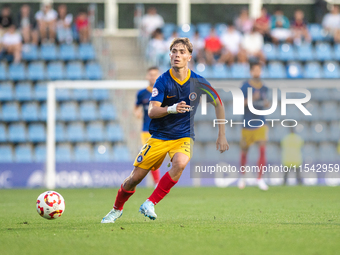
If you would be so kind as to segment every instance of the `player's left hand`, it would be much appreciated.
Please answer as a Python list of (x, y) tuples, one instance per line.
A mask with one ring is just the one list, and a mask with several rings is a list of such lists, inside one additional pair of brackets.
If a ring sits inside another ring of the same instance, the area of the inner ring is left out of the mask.
[(229, 145), (225, 136), (219, 135), (216, 142), (216, 150), (219, 150), (221, 154), (222, 153), (227, 150), (229, 150)]

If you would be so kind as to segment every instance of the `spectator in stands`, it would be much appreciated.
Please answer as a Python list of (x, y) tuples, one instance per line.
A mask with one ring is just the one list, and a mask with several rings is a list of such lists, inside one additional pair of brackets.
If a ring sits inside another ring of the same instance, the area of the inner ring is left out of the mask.
[(304, 14), (302, 10), (296, 10), (294, 15), (294, 19), (291, 25), (292, 32), (293, 34), (294, 42), (296, 45), (300, 45), (303, 39), (306, 41), (310, 42), (311, 40), (311, 38), (308, 32), (308, 29), (305, 21), (304, 20)]
[(143, 16), (142, 21), (142, 26), (143, 34), (148, 37), (150, 37), (157, 28), (162, 28), (164, 24), (164, 21), (162, 17), (158, 13), (157, 15), (157, 11), (155, 7), (151, 7), (147, 9), (147, 14)]
[(58, 18), (56, 28), (57, 26), (57, 38), (59, 43), (72, 43), (73, 39), (72, 30), (71, 31), (71, 26), (73, 19), (73, 15), (69, 13), (68, 15), (67, 12), (67, 6), (64, 4), (62, 4), (58, 6)]
[(38, 31), (36, 30), (37, 26), (37, 24), (34, 18), (34, 16), (31, 12), (29, 4), (25, 4), (21, 6), (20, 11), (18, 14), (17, 21), (16, 25), (21, 32), (22, 38), (23, 36), (23, 43), (28, 44), (32, 43), (36, 45), (38, 44)]
[(247, 33), (250, 32), (252, 28), (254, 23), (252, 19), (249, 16), (248, 9), (242, 9), (240, 14), (238, 18), (235, 21), (235, 25), (237, 29), (238, 30), (243, 33)]
[[(172, 34), (166, 41), (166, 48), (167, 46), (169, 50), (170, 48), (170, 46), (172, 42), (174, 39), (179, 37), (179, 36), (176, 30), (175, 31), (174, 30)], [(157, 30), (160, 31), (162, 30)]]
[(3, 35), (2, 40), (3, 51), (4, 51), (8, 54), (13, 56), (14, 58), (14, 62), (18, 64), (21, 60), (21, 56), (22, 40), (20, 33), (16, 31), (16, 26), (13, 24), (11, 24), (6, 33)]
[(77, 32), (78, 30), (79, 36), (79, 41), (82, 43), (86, 43), (90, 41), (90, 29), (88, 17), (87, 12), (84, 10), (80, 10), (77, 17), (75, 21)]
[(40, 36), (40, 38), (42, 42), (46, 42), (48, 41), (47, 37), (47, 33), (48, 33), (50, 42), (55, 42), (55, 38), (56, 22), (58, 14), (57, 13), (52, 7), (50, 3), (45, 3), (43, 6), (42, 10), (38, 11), (35, 15), (35, 19), (37, 20)]
[(226, 62), (231, 65), (235, 60), (237, 56), (239, 53), (240, 45), (242, 38), (242, 36), (240, 32), (235, 29), (234, 25), (231, 22), (226, 29), (222, 34), (221, 37), (221, 41), (224, 48), (222, 57), (221, 62)]
[(239, 62), (244, 63), (248, 61), (254, 62), (258, 62), (262, 64), (265, 64), (265, 57), (262, 51), (263, 46), (264, 44), (264, 40), (262, 35), (253, 28), (251, 32), (244, 35), (242, 40), (241, 43), (241, 48), (240, 52), (238, 56), (239, 60)]
[(205, 42), (203, 38), (201, 37), (200, 36), (198, 31), (196, 31), (192, 39), (191, 38), (191, 42), (193, 46), (194, 50), (192, 54), (194, 62), (200, 63), (204, 62), (204, 52)]
[(271, 33), (272, 39), (274, 43), (285, 42), (291, 42), (292, 40), (292, 34), (290, 28), (290, 23), (288, 19), (284, 14), (282, 10), (278, 9), (277, 9), (271, 19), (271, 29), (272, 27)]
[(10, 26), (14, 23), (11, 15), (11, 11), (10, 6), (5, 4), (5, 6), (4, 4), (1, 11), (0, 22), (0, 37), (5, 33)]
[(264, 38), (265, 41), (269, 41), (270, 39), (270, 17), (267, 12), (267, 9), (263, 7), (261, 10), (261, 16), (255, 20), (254, 26), (258, 32), (262, 34)]
[(210, 34), (205, 40), (205, 55), (207, 64), (211, 65), (215, 63), (217, 59), (218, 63), (219, 62), (221, 57), (222, 51), (222, 44), (219, 38), (216, 33), (214, 28), (212, 28), (210, 32)]
[(333, 36), (335, 37), (335, 41), (339, 41), (339, 35), (340, 23), (340, 19), (339, 6), (335, 5), (333, 5), (330, 13), (326, 14), (323, 19), (322, 24), (323, 28), (329, 33)]
[(162, 31), (158, 27), (154, 32), (148, 46), (147, 54), (152, 64), (157, 66), (162, 64), (166, 64), (169, 59), (168, 55), (169, 49), (166, 42), (163, 37)]

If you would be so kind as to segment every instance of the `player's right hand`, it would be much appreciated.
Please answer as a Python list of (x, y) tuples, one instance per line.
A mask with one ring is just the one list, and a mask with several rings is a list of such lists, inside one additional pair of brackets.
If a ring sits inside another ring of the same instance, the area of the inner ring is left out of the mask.
[(176, 109), (178, 113), (184, 113), (190, 111), (190, 107), (188, 104), (187, 106), (185, 101), (180, 101), (182, 102), (178, 103)]

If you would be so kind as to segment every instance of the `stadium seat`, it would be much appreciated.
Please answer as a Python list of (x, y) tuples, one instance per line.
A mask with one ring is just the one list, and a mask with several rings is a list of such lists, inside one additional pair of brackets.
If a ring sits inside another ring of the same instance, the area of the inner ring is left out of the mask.
[(19, 104), (15, 102), (11, 103), (6, 103), (2, 105), (2, 120), (5, 121), (9, 122), (14, 121), (19, 121), (20, 119), (20, 115)]
[(263, 48), (263, 51), (265, 55), (267, 60), (269, 61), (273, 60), (277, 60), (278, 56), (277, 48), (274, 44), (266, 43)]
[(320, 110), (318, 105), (315, 101), (311, 101), (304, 105), (306, 108), (312, 115), (304, 115), (301, 113), (302, 119), (306, 121), (316, 121), (320, 120)]
[(61, 45), (60, 46), (60, 53), (59, 58), (64, 61), (69, 61), (77, 59), (77, 50), (74, 44), (63, 44)]
[[(321, 106), (321, 119), (327, 121), (335, 121), (340, 119), (339, 116), (339, 112), (337, 102), (332, 101), (330, 102), (324, 102)], [(340, 130), (339, 131), (340, 133)]]
[(44, 104), (41, 104), (40, 111), (39, 119), (42, 121), (46, 121), (47, 117), (47, 107), (46, 103), (42, 103)]
[(105, 89), (93, 89), (92, 92), (92, 99), (100, 101), (108, 100), (109, 98), (110, 93), (109, 90)]
[(337, 162), (338, 164), (339, 155), (338, 157), (336, 146), (332, 145), (334, 144), (326, 143), (321, 143), (318, 151), (319, 155), (319, 159), (321, 162), (322, 163), (333, 163)]
[(330, 141), (338, 143), (336, 142), (338, 142), (340, 138), (340, 134), (339, 129), (340, 131), (340, 126), (338, 121), (333, 121), (332, 123), (331, 121), (330, 127), (330, 131), (329, 138), (330, 136)]
[(332, 60), (334, 54), (331, 45), (327, 43), (317, 43), (315, 47), (315, 59), (321, 61)]
[(40, 48), (40, 55), (41, 59), (45, 60), (46, 61), (53, 61), (58, 59), (59, 53), (55, 44), (42, 44)]
[(268, 67), (265, 65), (262, 66), (261, 74), (261, 78), (264, 79), (268, 79), (269, 78), (269, 74)]
[(59, 62), (50, 62), (47, 66), (47, 75), (48, 79), (53, 80), (60, 80), (64, 79), (65, 75), (65, 73), (63, 63)]
[(60, 105), (59, 114), (59, 119), (65, 121), (73, 121), (78, 119), (78, 107), (76, 103), (74, 102), (67, 102), (69, 103), (64, 103)]
[(3, 62), (1, 62), (0, 65), (0, 81), (7, 80), (7, 67), (5, 63)]
[(21, 108), (21, 116), (22, 120), (27, 121), (38, 121), (39, 119), (39, 107), (37, 103), (34, 103), (30, 102), (32, 103), (27, 103), (22, 105)]
[(94, 122), (96, 123), (91, 123), (87, 125), (86, 131), (87, 135), (87, 141), (94, 142), (99, 142), (105, 140), (104, 127), (102, 123), (98, 123)]
[(190, 25), (186, 24), (183, 25), (178, 27), (177, 32), (178, 32), (178, 36), (181, 37), (186, 37), (190, 39), (192, 38), (194, 34), (196, 29), (195, 25), (191, 24)]
[(329, 133), (329, 129), (326, 123), (324, 122), (312, 122), (311, 127), (311, 135), (308, 141), (319, 142), (324, 142), (328, 140), (329, 138), (328, 136), (330, 132)]
[(97, 145), (99, 146), (94, 146), (93, 150), (94, 160), (97, 162), (106, 162), (113, 161), (112, 153), (111, 148), (111, 146), (107, 145)]
[(230, 75), (228, 71), (228, 69), (226, 65), (218, 64), (217, 64), (212, 67), (212, 77), (214, 78), (221, 79), (225, 79), (230, 77)]
[(34, 87), (34, 99), (38, 101), (46, 101), (47, 97), (47, 87), (46, 83), (44, 83), (40, 82), (42, 83), (37, 83)]
[(56, 161), (59, 162), (69, 162), (73, 159), (73, 155), (71, 145), (69, 144), (61, 144), (56, 146)]
[(5, 142), (7, 141), (7, 137), (6, 126), (4, 124), (0, 124), (0, 142)]
[(33, 62), (28, 65), (28, 79), (33, 81), (44, 80), (46, 79), (45, 73), (46, 75), (45, 66), (43, 62)]
[(71, 89), (61, 89), (57, 88), (55, 94), (57, 102), (58, 101), (70, 101), (73, 96), (72, 96), (73, 94)]
[(130, 153), (128, 148), (126, 146), (122, 145), (118, 145), (113, 147), (113, 160), (117, 162), (123, 162), (130, 161), (131, 159)]
[(101, 66), (97, 63), (90, 63), (86, 65), (86, 75), (88, 79), (93, 80), (98, 80), (102, 79), (102, 75), (103, 77)]
[(92, 90), (86, 89), (74, 89), (73, 92), (73, 99), (78, 101), (87, 100), (91, 98), (91, 94)]
[(45, 162), (46, 160), (46, 146), (44, 145), (37, 145), (36, 147), (35, 145), (34, 154), (34, 161), (37, 162)]
[(340, 44), (335, 44), (334, 47), (334, 55), (333, 55), (335, 60), (340, 61)]
[(30, 124), (28, 127), (28, 137), (29, 141), (34, 142), (44, 142), (46, 139), (46, 133), (45, 126), (42, 124)]
[(320, 64), (317, 62), (310, 62), (305, 64), (304, 72), (303, 77), (304, 75), (304, 78), (314, 79), (315, 78), (322, 78), (323, 75)]
[(211, 28), (211, 24), (209, 23), (198, 23), (197, 26), (197, 30), (200, 36), (200, 37), (204, 39), (205, 38), (209, 35)]
[(70, 123), (66, 129), (67, 131), (67, 137), (68, 141), (73, 142), (81, 142), (85, 140), (84, 128), (82, 123)]
[(9, 101), (13, 100), (14, 96), (13, 89), (13, 85), (11, 83), (7, 82), (2, 82), (4, 83), (0, 83), (0, 101)]
[(307, 122), (303, 122), (299, 121), (299, 123), (297, 127), (295, 128), (296, 134), (300, 136), (304, 141), (310, 141), (310, 139), (312, 132), (310, 125), (309, 126)]
[(62, 142), (67, 140), (66, 138), (65, 129), (64, 125), (60, 123), (57, 123), (55, 129), (56, 137), (56, 141), (58, 142)]
[(317, 158), (318, 152), (316, 145), (312, 143), (306, 143), (302, 150), (303, 154), (304, 163), (312, 163), (316, 162)]
[(22, 63), (12, 63), (9, 67), (8, 71), (9, 77), (10, 80), (17, 81), (25, 80), (27, 76), (26, 77), (26, 72), (25, 65)]
[(298, 46), (296, 46), (297, 55), (297, 59), (300, 61), (310, 61), (314, 59), (314, 53), (312, 45), (309, 43), (305, 43)]
[(99, 114), (101, 119), (106, 120), (116, 120), (117, 116), (116, 110), (112, 103), (104, 102), (105, 103), (101, 103), (99, 107)]
[(212, 76), (212, 72), (211, 67), (210, 67), (207, 65), (202, 63), (198, 63), (200, 64), (197, 64), (195, 68), (195, 72), (203, 77), (208, 78), (210, 78)]
[(15, 147), (15, 161), (18, 162), (32, 162), (33, 160), (33, 156), (32, 147), (28, 145), (19, 145)]
[(277, 142), (281, 142), (282, 138), (288, 134), (289, 133), (289, 129), (281, 126), (282, 125), (274, 125), (274, 127), (270, 129), (269, 136), (270, 134), (271, 140), (272, 141)]
[(313, 89), (309, 89), (309, 92), (310, 90), (312, 100), (321, 101), (328, 101), (330, 97), (329, 90), (324, 88), (317, 88)]
[(340, 101), (340, 88), (332, 88), (334, 89), (329, 89), (330, 98), (333, 100)]
[(330, 36), (328, 35), (326, 31), (324, 31), (321, 25), (322, 24), (309, 24), (308, 27), (309, 32), (313, 41), (318, 41), (329, 40)]
[(333, 62), (333, 61), (331, 62), (325, 62), (323, 68), (324, 77), (322, 78), (336, 79), (340, 78), (340, 74), (339, 65), (337, 62)]
[(67, 79), (72, 80), (80, 80), (84, 78), (84, 72), (82, 63), (78, 62), (71, 62), (66, 65), (66, 75)]
[(207, 122), (201, 122), (203, 123), (199, 123), (195, 128), (195, 136), (198, 141), (203, 142), (211, 142), (215, 140), (216, 140), (216, 132), (214, 131), (218, 130), (212, 126), (211, 123)]
[(18, 101), (28, 101), (33, 99), (32, 87), (30, 82), (19, 82), (21, 83), (17, 83), (17, 84), (15, 87), (15, 96)]
[(231, 77), (235, 79), (245, 79), (250, 77), (250, 69), (249, 64), (244, 64), (236, 63), (231, 66)]
[(8, 145), (0, 145), (0, 156), (1, 154), (0, 161), (2, 163), (12, 162), (14, 161), (13, 150), (12, 152), (12, 147)]
[(80, 44), (78, 49), (79, 51), (79, 56), (80, 60), (86, 61), (90, 60), (94, 60), (95, 58), (95, 51), (92, 45), (90, 44)]
[(97, 118), (97, 107), (95, 102), (85, 102), (81, 104), (79, 109), (80, 111), (80, 119), (83, 121), (89, 121), (96, 120)]
[(217, 23), (215, 26), (215, 30), (217, 35), (218, 35), (220, 38), (222, 34), (226, 31), (227, 27), (227, 25), (223, 23)]
[(38, 60), (39, 57), (38, 46), (33, 44), (25, 44), (22, 48), (22, 59), (26, 61), (33, 61)]
[(266, 153), (267, 161), (270, 163), (276, 163), (281, 161), (281, 151), (280, 147), (272, 143), (267, 144)]
[(294, 62), (287, 64), (287, 78), (296, 79), (302, 78), (303, 76), (303, 69), (300, 63)]
[(294, 47), (290, 44), (284, 43), (279, 46), (279, 52), (278, 59), (282, 61), (290, 61), (295, 60), (296, 56), (296, 53)]
[(77, 162), (88, 162), (92, 160), (92, 149), (90, 145), (88, 144), (83, 144), (75, 146), (74, 151), (74, 160)]
[(285, 66), (280, 62), (271, 62), (268, 64), (268, 68), (269, 78), (276, 79), (283, 79), (287, 77)]
[(9, 125), (8, 132), (8, 140), (15, 143), (18, 142), (25, 142), (26, 140), (26, 132), (25, 125), (23, 124), (19, 123), (17, 124), (13, 124)]
[(111, 123), (106, 126), (106, 139), (109, 141), (114, 142), (118, 142), (123, 141), (123, 137), (124, 138), (123, 132), (120, 126), (116, 124), (112, 123)]

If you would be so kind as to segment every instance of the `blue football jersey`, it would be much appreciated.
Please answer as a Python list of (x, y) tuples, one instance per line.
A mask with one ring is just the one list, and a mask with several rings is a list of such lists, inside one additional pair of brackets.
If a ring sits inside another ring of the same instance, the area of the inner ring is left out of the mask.
[[(264, 108), (264, 103), (267, 98), (268, 100), (268, 89), (265, 85), (261, 84), (256, 84), (250, 85), (251, 81), (246, 81), (241, 88), (242, 91), (244, 95), (244, 98), (247, 99), (248, 97), (248, 88), (251, 87), (253, 95), (258, 92), (259, 94), (260, 92), (260, 98), (257, 100), (252, 102), (255, 109), (259, 110), (263, 110)], [(263, 115), (259, 116), (259, 115), (254, 114), (249, 110), (248, 105), (246, 105), (244, 111), (245, 128), (255, 128), (257, 127), (252, 127), (248, 125), (248, 121), (252, 119), (258, 119), (262, 120), (265, 124), (265, 116)], [(255, 121), (250, 125), (256, 126), (260, 125), (260, 122), (255, 122)]]
[(161, 102), (162, 107), (173, 105), (182, 101), (185, 101), (187, 105), (190, 105), (192, 111), (188, 112), (175, 114), (169, 114), (160, 118), (152, 119), (150, 124), (149, 131), (152, 135), (152, 138), (164, 140), (174, 140), (186, 137), (190, 137), (194, 140), (194, 117), (202, 94), (207, 94), (207, 102), (211, 102), (215, 100), (217, 96), (210, 88), (210, 84), (202, 77), (189, 69), (187, 78), (183, 81), (179, 81), (172, 73), (172, 69), (169, 69), (158, 78), (154, 86), (150, 100), (151, 101), (156, 101)]
[(150, 118), (148, 115), (148, 111), (149, 101), (151, 95), (151, 91), (153, 91), (148, 87), (139, 91), (138, 90), (137, 97), (136, 106), (140, 106), (140, 104), (143, 108), (143, 126), (142, 131), (144, 131), (148, 132), (151, 119)]

